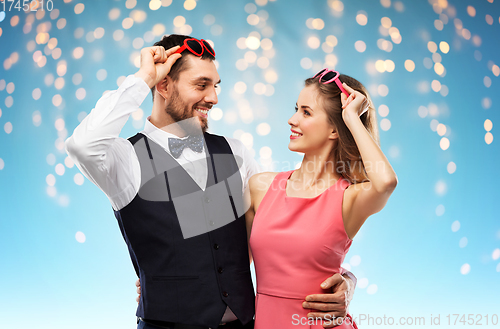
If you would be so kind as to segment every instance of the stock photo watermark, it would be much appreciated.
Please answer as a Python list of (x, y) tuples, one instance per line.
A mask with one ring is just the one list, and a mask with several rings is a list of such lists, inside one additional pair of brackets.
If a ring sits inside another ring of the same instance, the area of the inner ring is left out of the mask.
[(353, 321), (359, 326), (365, 325), (390, 326), (453, 326), (500, 326), (500, 314), (431, 314), (427, 316), (421, 316), (395, 317), (386, 315), (378, 316), (367, 314), (359, 314), (351, 318), (348, 316), (344, 318), (340, 317), (335, 317), (328, 314), (323, 318), (314, 318), (302, 317), (298, 314), (292, 315), (292, 324), (295, 325), (332, 325), (352, 324)]

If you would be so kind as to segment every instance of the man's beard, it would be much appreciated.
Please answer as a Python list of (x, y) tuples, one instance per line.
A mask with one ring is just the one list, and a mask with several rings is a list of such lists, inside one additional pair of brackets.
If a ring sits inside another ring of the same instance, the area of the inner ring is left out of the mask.
[[(195, 109), (194, 108), (190, 108), (180, 99), (178, 90), (175, 85), (171, 98), (168, 103), (165, 110), (167, 114), (169, 114), (175, 122), (178, 122), (189, 119), (194, 117), (194, 113)], [(208, 122), (207, 118), (205, 118), (198, 116), (201, 124), (197, 127), (193, 127), (193, 132), (199, 131), (200, 126), (202, 131), (204, 134), (208, 128)], [(187, 131), (188, 135), (191, 132)], [(196, 107), (197, 103), (193, 106)]]

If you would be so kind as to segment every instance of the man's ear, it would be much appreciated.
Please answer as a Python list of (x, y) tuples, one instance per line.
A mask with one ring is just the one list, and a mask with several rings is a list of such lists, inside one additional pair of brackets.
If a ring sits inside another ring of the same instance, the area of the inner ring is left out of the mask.
[(171, 85), (171, 81), (170, 77), (167, 76), (155, 86), (157, 92), (165, 99), (169, 98), (167, 96), (169, 81)]

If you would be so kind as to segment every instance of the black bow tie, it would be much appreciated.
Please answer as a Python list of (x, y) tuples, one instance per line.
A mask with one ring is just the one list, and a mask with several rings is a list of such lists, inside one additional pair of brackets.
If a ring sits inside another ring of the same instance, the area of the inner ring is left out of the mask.
[(182, 153), (185, 147), (188, 147), (195, 152), (200, 153), (203, 151), (203, 135), (197, 135), (195, 136), (190, 136), (186, 139), (168, 138), (169, 149), (171, 154), (174, 158), (178, 159)]

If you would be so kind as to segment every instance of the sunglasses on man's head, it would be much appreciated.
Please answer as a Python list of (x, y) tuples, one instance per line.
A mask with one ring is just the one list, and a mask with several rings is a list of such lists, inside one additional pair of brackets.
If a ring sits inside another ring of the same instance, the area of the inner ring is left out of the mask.
[(186, 49), (194, 55), (200, 57), (202, 56), (205, 50), (213, 56), (215, 57), (215, 51), (207, 41), (203, 39), (199, 40), (194, 38), (189, 38), (191, 39), (185, 39), (182, 46), (174, 53), (181, 53)]
[(343, 88), (342, 83), (341, 83), (339, 78), (340, 76), (339, 72), (331, 70), (327, 68), (324, 68), (315, 75), (314, 75), (313, 79), (319, 77), (319, 82), (323, 84), (328, 84), (332, 82), (335, 82), (341, 91), (348, 97), (350, 94)]

